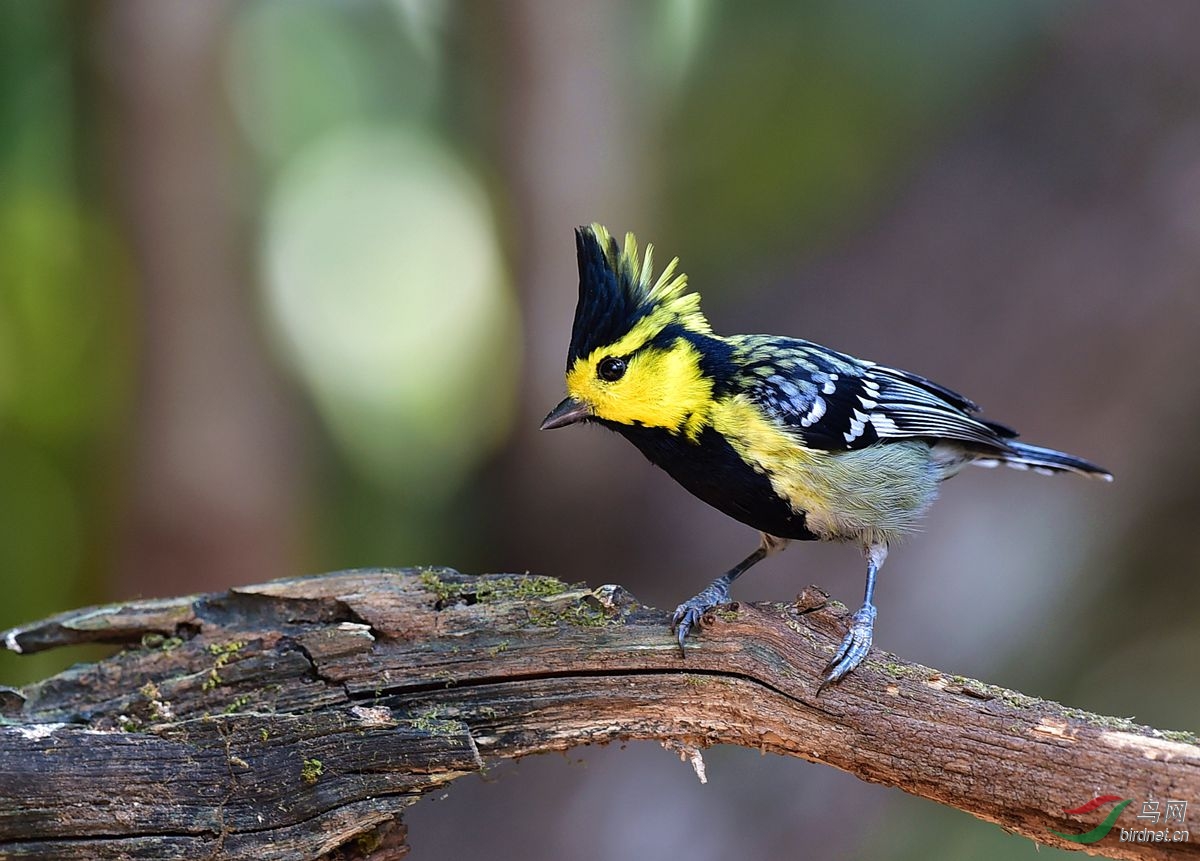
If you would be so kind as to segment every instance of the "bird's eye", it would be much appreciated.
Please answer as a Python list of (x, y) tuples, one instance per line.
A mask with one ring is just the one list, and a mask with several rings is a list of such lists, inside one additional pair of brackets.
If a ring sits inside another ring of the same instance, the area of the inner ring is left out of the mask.
[(601, 379), (610, 382), (618, 380), (624, 375), (627, 367), (625, 360), (620, 358), (612, 357), (606, 357), (598, 364), (598, 374)]

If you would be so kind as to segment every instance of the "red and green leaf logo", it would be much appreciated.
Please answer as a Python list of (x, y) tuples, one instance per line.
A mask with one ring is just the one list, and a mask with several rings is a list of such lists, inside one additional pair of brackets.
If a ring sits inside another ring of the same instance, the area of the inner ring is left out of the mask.
[(1082, 834), (1069, 834), (1051, 830), (1056, 836), (1069, 841), (1084, 844), (1089, 844), (1097, 842), (1105, 837), (1114, 826), (1118, 818), (1127, 806), (1132, 803), (1133, 799), (1122, 799), (1116, 795), (1103, 795), (1094, 798), (1080, 806), (1063, 810), (1067, 815), (1080, 815), (1090, 813), (1106, 805), (1118, 802), (1101, 823), (1094, 828)]

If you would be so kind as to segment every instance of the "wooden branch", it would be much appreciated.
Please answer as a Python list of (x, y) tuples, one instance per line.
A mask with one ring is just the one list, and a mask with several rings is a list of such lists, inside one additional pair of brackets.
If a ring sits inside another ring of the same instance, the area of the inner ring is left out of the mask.
[(121, 643), (127, 647), (99, 663), (78, 666), (22, 691), (0, 690), (0, 858), (90, 859), (121, 858), (398, 858), (406, 852), (399, 814), (424, 793), (495, 760), (624, 739), (657, 739), (701, 763), (699, 750), (716, 743), (738, 744), (818, 762), (952, 806), (1041, 843), (1128, 858), (1200, 858), (1200, 840), (1175, 844), (1118, 842), (1119, 828), (1097, 843), (1081, 846), (1051, 833), (1081, 834), (1099, 823), (1110, 808), (1072, 817), (1062, 812), (1103, 793), (1135, 800), (1119, 823), (1133, 829), (1143, 800), (1187, 800), (1187, 829), (1200, 807), (1200, 750), (1196, 738), (1095, 715), (905, 662), (877, 650), (850, 678), (817, 696), (818, 673), (844, 632), (846, 611), (812, 588), (790, 605), (742, 605), (716, 612), (683, 659), (668, 632), (666, 614), (640, 605), (621, 587), (581, 588), (534, 576), (465, 576), (446, 569), (354, 571), (276, 582), (197, 597), (136, 602), (73, 612), (1, 634), (7, 648), (23, 653), (83, 642)]

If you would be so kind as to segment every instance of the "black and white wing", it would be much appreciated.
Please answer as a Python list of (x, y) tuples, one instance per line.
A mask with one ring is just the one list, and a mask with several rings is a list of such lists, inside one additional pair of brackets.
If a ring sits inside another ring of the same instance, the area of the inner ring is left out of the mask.
[(1009, 450), (1006, 440), (1016, 435), (1011, 429), (976, 417), (978, 406), (962, 395), (918, 375), (860, 360), (805, 341), (767, 336), (748, 336), (736, 340), (739, 363), (739, 388), (768, 414), (795, 431), (807, 447), (831, 451), (859, 449), (884, 439), (925, 438), (953, 440), (999, 451)]

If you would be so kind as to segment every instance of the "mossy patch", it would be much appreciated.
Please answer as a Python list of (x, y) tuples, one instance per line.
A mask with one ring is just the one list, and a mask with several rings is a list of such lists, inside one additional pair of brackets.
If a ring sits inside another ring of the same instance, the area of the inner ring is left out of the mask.
[(146, 700), (147, 704), (146, 710), (153, 721), (174, 720), (174, 716), (171, 703), (163, 698), (160, 689), (153, 680), (146, 682), (139, 690), (139, 694)]
[(355, 847), (357, 852), (364, 858), (368, 857), (383, 845), (385, 834), (382, 828), (377, 827), (368, 832), (358, 835), (355, 839)]
[(142, 726), (142, 721), (135, 716), (124, 714), (119, 714), (116, 720), (117, 726), (122, 732), (136, 732), (140, 730)]
[(990, 693), (995, 693), (996, 697), (1012, 707), (1023, 709), (1033, 708), (1043, 704), (1045, 700), (1011, 690), (989, 685), (983, 685), (982, 688)]
[(153, 632), (144, 634), (141, 640), (141, 646), (148, 650), (159, 650), (167, 652), (173, 651), (183, 645), (183, 639), (177, 636), (167, 636), (160, 633)]
[(869, 665), (880, 669), (894, 679), (912, 678), (927, 678), (930, 672), (924, 667), (913, 666), (889, 660), (883, 661), (870, 661)]
[(226, 643), (218, 643), (210, 644), (207, 649), (210, 654), (216, 657), (218, 661), (218, 666), (228, 662), (231, 657), (245, 647), (245, 642), (241, 641), (231, 641)]
[(441, 571), (426, 568), (419, 573), (418, 578), (424, 588), (435, 596), (441, 605), (491, 603), (506, 600), (557, 596), (567, 591), (569, 586), (556, 578), (540, 575), (511, 575), (499, 576), (485, 575), (473, 576), (456, 574), (453, 578), (444, 577)]
[(219, 671), (246, 645), (244, 641), (232, 641), (225, 643), (215, 643), (208, 646), (207, 651), (215, 657), (214, 664), (201, 687), (203, 691), (210, 691), (222, 684), (222, 679)]
[(243, 694), (234, 699), (223, 711), (224, 714), (234, 714), (244, 710), (247, 705), (251, 702), (251, 696), (248, 694)]
[(1097, 728), (1121, 731), (1140, 732), (1142, 727), (1132, 719), (1112, 716), (1101, 715), (1071, 707), (1063, 707), (1061, 711), (1064, 716)]
[(323, 765), (321, 760), (313, 758), (307, 758), (303, 760), (301, 772), (301, 778), (303, 782), (309, 785), (315, 785), (319, 779), (323, 774)]
[(436, 709), (416, 715), (407, 721), (414, 729), (428, 734), (445, 738), (447, 743), (453, 745), (461, 744), (461, 736), (469, 732), (467, 724), (460, 720), (441, 717)]
[(576, 627), (597, 628), (612, 624), (617, 624), (617, 620), (599, 608), (591, 605), (585, 599), (565, 606), (548, 603), (540, 606), (534, 606), (529, 609), (529, 621), (539, 627), (557, 627), (563, 623)]

